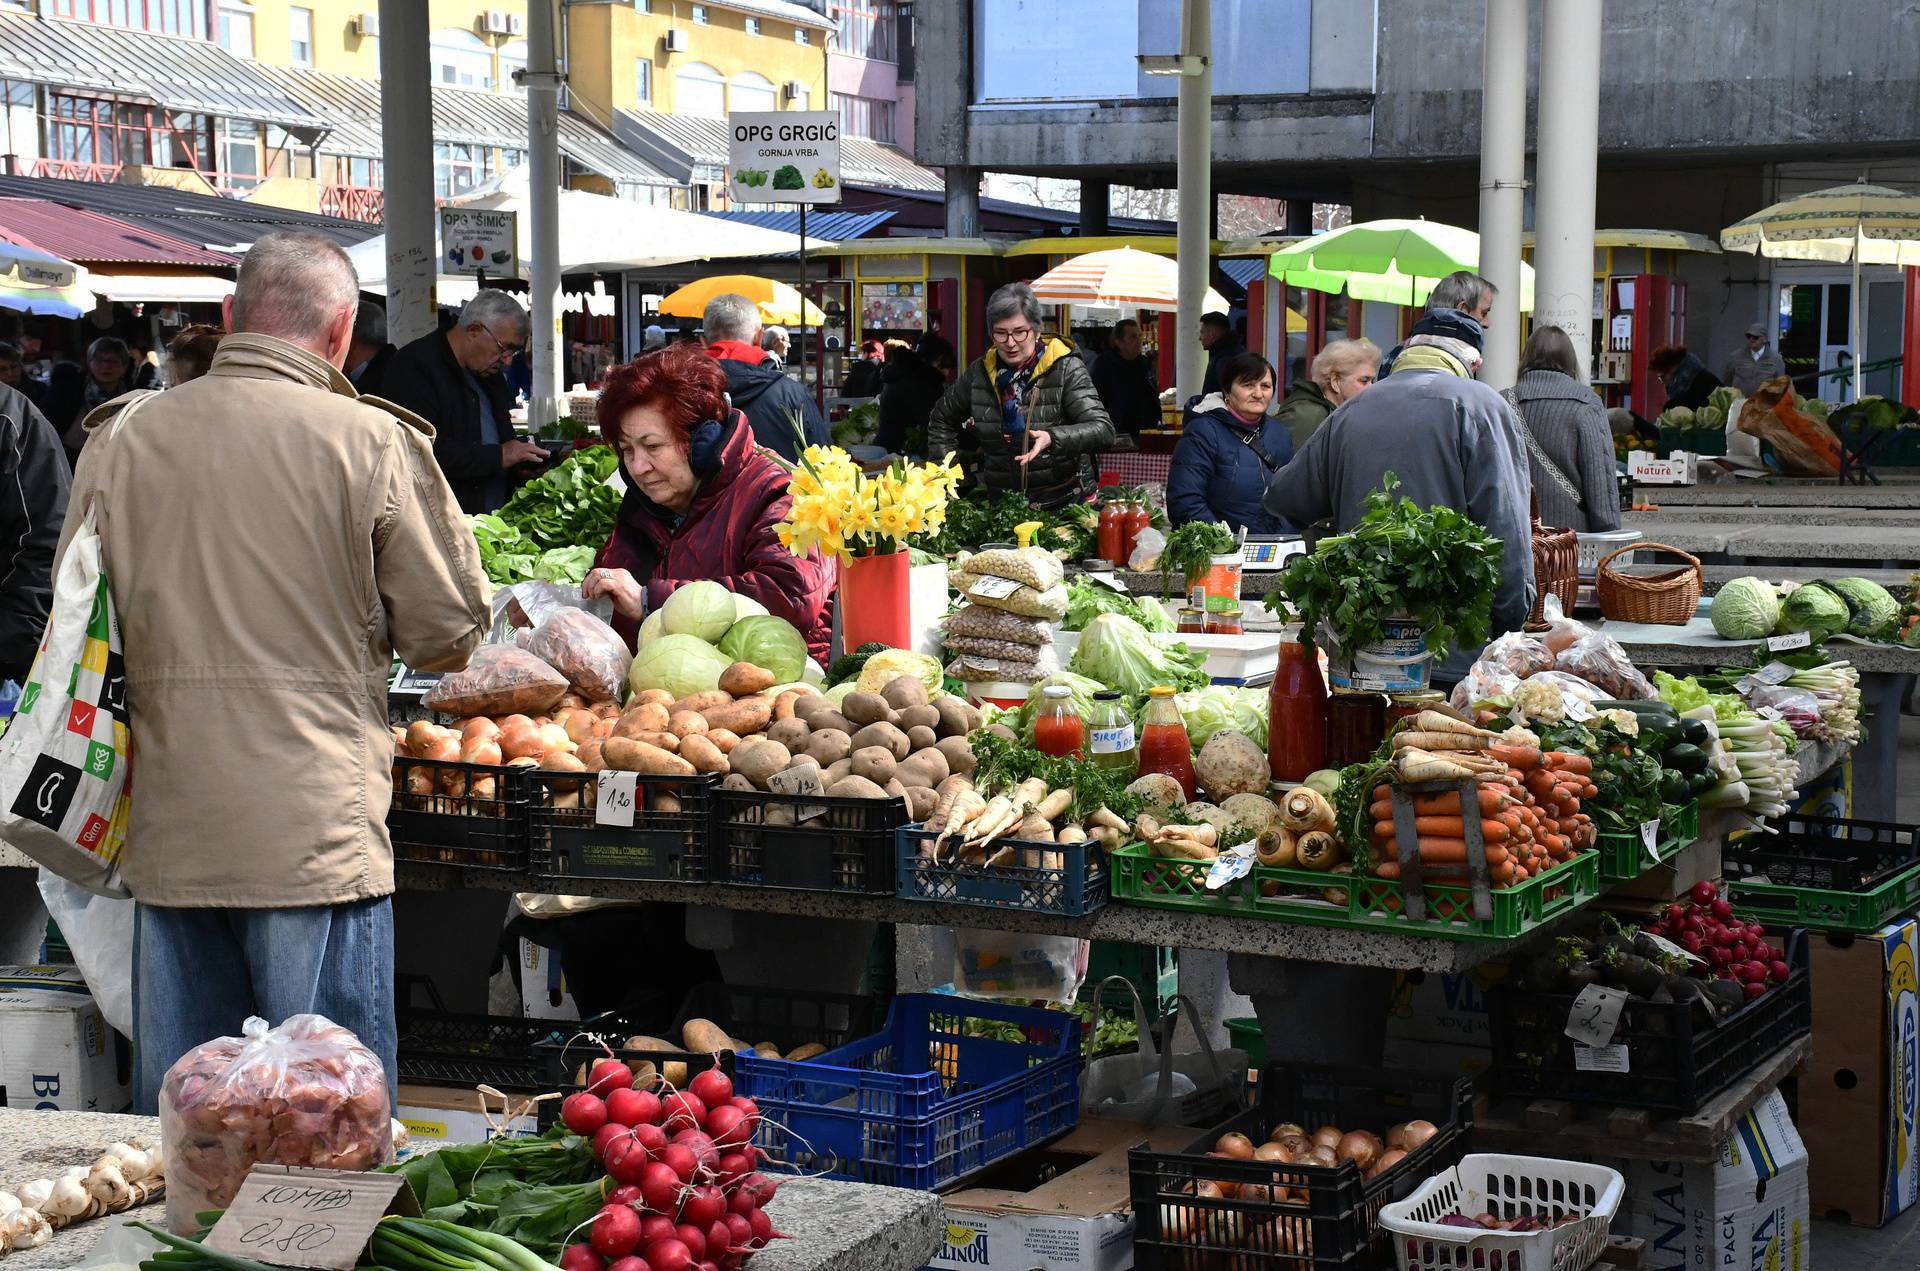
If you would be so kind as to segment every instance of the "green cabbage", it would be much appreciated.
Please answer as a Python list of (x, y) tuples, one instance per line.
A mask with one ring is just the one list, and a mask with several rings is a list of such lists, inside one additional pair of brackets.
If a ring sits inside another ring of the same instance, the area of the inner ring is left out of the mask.
[(1096, 615), (1085, 628), (1068, 668), (1130, 695), (1142, 695), (1155, 686), (1168, 685), (1178, 689), (1199, 688), (1209, 683), (1203, 656), (1183, 643), (1161, 645), (1137, 622), (1120, 614)]
[(766, 616), (770, 613), (765, 606), (745, 594), (733, 593), (734, 619), (737, 622), (753, 616)]
[(651, 689), (663, 689), (678, 699), (699, 692), (716, 689), (720, 674), (734, 661), (706, 642), (687, 634), (666, 634), (642, 647), (631, 664), (628, 679), (631, 690), (636, 693)]
[(1782, 607), (1777, 632), (1783, 634), (1805, 631), (1810, 633), (1813, 643), (1818, 644), (1835, 634), (1847, 630), (1851, 617), (1847, 604), (1838, 594), (1819, 584), (1809, 584), (1795, 589), (1786, 599)]
[(733, 661), (746, 662), (773, 672), (777, 682), (799, 681), (804, 671), (807, 660), (807, 647), (804, 639), (793, 625), (776, 616), (763, 615), (743, 618), (732, 625), (718, 644), (719, 652)]
[(701, 580), (684, 584), (675, 590), (662, 607), (664, 629), (667, 634), (693, 636), (711, 645), (717, 643), (734, 623), (736, 616), (736, 599), (733, 593), (716, 582)]
[(1723, 386), (1712, 391), (1709, 396), (1707, 403), (1708, 407), (1716, 409), (1721, 413), (1722, 417), (1730, 410), (1735, 399), (1742, 396), (1737, 390), (1729, 386)]
[(1681, 430), (1690, 430), (1695, 427), (1696, 415), (1692, 408), (1676, 406), (1664, 410), (1655, 421), (1660, 427), (1669, 427)]
[(1807, 398), (1802, 406), (1803, 412), (1811, 417), (1824, 421), (1829, 417), (1832, 408), (1830, 403), (1818, 398)]
[(637, 634), (637, 645), (643, 647), (664, 634), (664, 610), (655, 608), (641, 624)]
[(1241, 732), (1263, 748), (1267, 745), (1270, 695), (1268, 690), (1219, 685), (1210, 686), (1177, 694), (1174, 699), (1192, 744), (1196, 750), (1217, 732), (1225, 729)]
[(1779, 620), (1781, 605), (1778, 593), (1772, 585), (1757, 577), (1741, 577), (1726, 583), (1712, 599), (1710, 617), (1716, 632), (1726, 639), (1755, 640), (1769, 636)]
[(1850, 618), (1847, 628), (1849, 633), (1866, 638), (1874, 638), (1890, 632), (1897, 623), (1901, 612), (1900, 605), (1885, 588), (1869, 580), (1856, 577), (1835, 579), (1823, 585), (1840, 595), (1849, 608)]

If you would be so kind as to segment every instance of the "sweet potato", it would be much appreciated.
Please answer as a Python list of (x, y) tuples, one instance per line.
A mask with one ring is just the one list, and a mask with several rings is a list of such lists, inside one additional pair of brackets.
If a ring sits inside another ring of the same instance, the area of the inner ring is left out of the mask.
[(696, 1054), (707, 1054), (734, 1049), (734, 1042), (728, 1034), (711, 1021), (700, 1018), (688, 1019), (682, 1030), (686, 1051)]
[(670, 712), (693, 711), (704, 714), (710, 709), (722, 707), (732, 704), (734, 700), (733, 695), (720, 690), (709, 690), (695, 693), (671, 704)]
[(711, 742), (724, 753), (730, 753), (742, 740), (739, 736), (729, 730), (716, 728), (709, 730), (706, 735), (707, 740)]
[(683, 739), (691, 735), (704, 734), (709, 731), (710, 725), (707, 719), (697, 711), (676, 711), (671, 716), (666, 730)]
[(617, 720), (613, 732), (615, 736), (633, 738), (645, 733), (668, 731), (671, 715), (665, 704), (650, 701), (633, 705)]
[(694, 766), (678, 755), (651, 744), (626, 738), (614, 737), (603, 743), (602, 754), (607, 767), (618, 770), (658, 776), (692, 776), (695, 772)]
[(801, 695), (797, 691), (789, 690), (779, 694), (776, 698), (772, 717), (775, 722), (785, 721), (795, 716), (795, 707)]

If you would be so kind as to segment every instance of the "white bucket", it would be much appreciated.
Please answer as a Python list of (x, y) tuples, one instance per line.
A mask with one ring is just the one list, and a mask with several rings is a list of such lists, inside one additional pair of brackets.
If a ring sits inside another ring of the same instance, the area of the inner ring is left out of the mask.
[[(1433, 653), (1428, 647), (1425, 628), (1408, 620), (1390, 619), (1383, 623), (1384, 639), (1357, 649), (1350, 659), (1330, 655), (1328, 662), (1329, 680), (1333, 687), (1392, 693), (1425, 691), (1429, 686)], [(1322, 636), (1325, 647), (1332, 648), (1336, 643), (1323, 626)]]

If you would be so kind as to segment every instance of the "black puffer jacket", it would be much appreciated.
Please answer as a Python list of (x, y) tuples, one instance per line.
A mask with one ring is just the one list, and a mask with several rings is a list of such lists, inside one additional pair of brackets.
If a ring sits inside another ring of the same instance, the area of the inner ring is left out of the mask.
[(21, 392), (0, 385), (0, 680), (24, 680), (36, 655), (49, 614), (56, 549), (63, 529), (70, 488), (70, 474), (60, 439), (46, 418)]
[(893, 349), (881, 370), (876, 443), (892, 453), (904, 453), (909, 432), (927, 427), (932, 410), (948, 387), (946, 376), (939, 368), (910, 349)]
[(970, 419), (977, 430), (981, 455), (978, 480), (989, 491), (1023, 490), (1034, 505), (1051, 509), (1091, 496), (1098, 480), (1093, 456), (1113, 446), (1114, 430), (1089, 373), (1074, 347), (1059, 339), (1049, 339), (1042, 349), (1025, 408), (1027, 429), (1051, 434), (1049, 448), (1023, 468), (1015, 459), (1016, 450), (1002, 430), (1001, 401), (994, 377), (1000, 361), (993, 349), (965, 370), (934, 405), (929, 422), (928, 455), (935, 458), (960, 449), (960, 429)]

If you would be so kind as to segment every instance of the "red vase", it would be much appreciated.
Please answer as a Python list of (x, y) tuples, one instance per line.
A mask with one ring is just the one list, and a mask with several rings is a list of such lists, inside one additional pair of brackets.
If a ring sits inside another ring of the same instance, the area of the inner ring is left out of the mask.
[(910, 632), (909, 559), (905, 551), (840, 559), (838, 597), (843, 650), (849, 652), (870, 641), (896, 648), (909, 648)]

